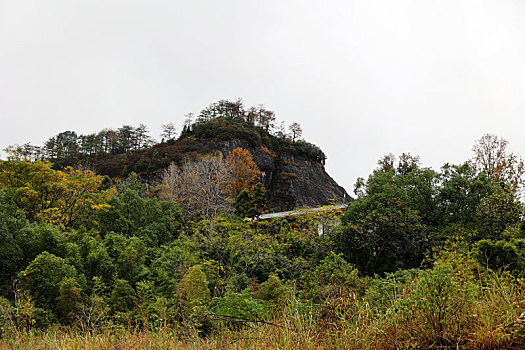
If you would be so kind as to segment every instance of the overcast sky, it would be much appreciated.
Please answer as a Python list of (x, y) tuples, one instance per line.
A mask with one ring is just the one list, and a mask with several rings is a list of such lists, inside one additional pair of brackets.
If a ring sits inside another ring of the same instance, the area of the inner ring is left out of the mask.
[(0, 0), (0, 149), (15, 143), (31, 142), (40, 145), (51, 136), (66, 130), (89, 133), (126, 124), (146, 124), (157, 139), (162, 124), (171, 121), (180, 128), (185, 113), (199, 111), (214, 101), (241, 97), (247, 105), (263, 104), (276, 112), (278, 120), (301, 123), (304, 138), (320, 146), (328, 156), (327, 171), (350, 192), (357, 177), (367, 177), (383, 154), (407, 152), (420, 155), (423, 165), (439, 168), (444, 162), (459, 163), (471, 157), (472, 144), (485, 133), (494, 133), (507, 139), (513, 152), (525, 156), (525, 1), (521, 0), (346, 0), (342, 1), (272, 0), (185, 0)]

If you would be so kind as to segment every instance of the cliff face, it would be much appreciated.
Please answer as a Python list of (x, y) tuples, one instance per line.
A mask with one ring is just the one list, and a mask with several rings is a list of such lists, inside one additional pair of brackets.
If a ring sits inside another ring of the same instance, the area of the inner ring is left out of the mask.
[(246, 142), (237, 139), (228, 141), (223, 141), (216, 144), (217, 150), (221, 151), (226, 157), (234, 148), (241, 147), (249, 150), (262, 173), (261, 181), (268, 191), (269, 207), (273, 209), (288, 210), (306, 206), (310, 207), (326, 205), (336, 203), (347, 203), (351, 199), (343, 187), (339, 186), (328, 174), (325, 170), (324, 165), (305, 158), (285, 153), (277, 154), (264, 146), (252, 147)]
[(207, 122), (194, 125), (191, 131), (185, 130), (178, 140), (170, 140), (144, 150), (95, 159), (93, 164), (86, 164), (95, 168), (99, 173), (113, 177), (126, 177), (131, 171), (135, 172), (148, 182), (158, 182), (161, 173), (173, 162), (181, 166), (186, 160), (194, 160), (205, 154), (221, 152), (225, 158), (230, 152), (239, 147), (249, 150), (262, 173), (261, 181), (267, 190), (269, 208), (277, 211), (293, 209), (306, 206), (319, 206), (337, 203), (346, 203), (351, 199), (343, 188), (336, 183), (326, 172), (323, 163), (326, 157), (320, 148), (305, 141), (293, 141), (272, 135), (265, 129), (229, 119), (220, 118)]

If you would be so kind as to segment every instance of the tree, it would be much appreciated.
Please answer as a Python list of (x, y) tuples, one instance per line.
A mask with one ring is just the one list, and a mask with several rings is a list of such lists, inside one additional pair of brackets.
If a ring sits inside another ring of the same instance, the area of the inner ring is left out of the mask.
[(300, 125), (296, 121), (289, 126), (289, 129), (292, 135), (292, 141), (296, 141), (296, 139), (299, 139), (302, 135), (302, 129)]
[(518, 228), (520, 223), (521, 218), (524, 212), (523, 205), (516, 197), (507, 186), (497, 186), (493, 193), (483, 198), (477, 209), (476, 217), (480, 233), (482, 238), (498, 240), (504, 238), (503, 235), (506, 229), (513, 227)]
[(154, 144), (154, 141), (149, 134), (149, 130), (147, 126), (141, 123), (135, 130), (135, 137), (136, 149), (144, 149), (149, 147)]
[(506, 182), (514, 193), (520, 193), (525, 183), (524, 175), (525, 173), (525, 164), (522, 158), (507, 152), (508, 141), (502, 138), (492, 134), (485, 134), (475, 143), (472, 150), (475, 154), (471, 161), (474, 168), (479, 172), (484, 172), (490, 176), (495, 182)]
[(23, 247), (20, 241), (21, 232), (28, 224), (22, 210), (15, 205), (15, 193), (0, 191), (0, 282), (0, 295), (4, 294), (11, 289), (13, 278), (19, 270), (24, 257), (24, 250), (27, 250), (27, 247)]
[(257, 120), (259, 126), (263, 128), (267, 131), (269, 131), (273, 128), (275, 120), (276, 120), (275, 113), (272, 111), (268, 110), (263, 106), (265, 105), (259, 105), (256, 111), (256, 122)]
[(426, 251), (430, 246), (428, 239), (428, 228), (423, 224), (422, 219), (415, 210), (411, 209), (403, 200), (392, 198), (385, 201), (366, 197), (357, 199), (351, 203), (347, 212), (343, 217), (344, 230), (335, 238), (339, 243), (339, 248), (345, 255), (346, 260), (355, 262), (361, 272), (368, 274), (391, 272), (401, 268), (409, 268), (418, 267)]
[(197, 118), (197, 122), (204, 123), (213, 119), (224, 117), (225, 118), (240, 121), (246, 121), (245, 116), (246, 112), (241, 98), (233, 101), (222, 99), (215, 103), (210, 104), (208, 107), (202, 110)]
[(96, 134), (91, 134), (87, 135), (81, 135), (79, 136), (80, 142), (80, 152), (83, 156), (87, 156), (96, 155), (100, 146), (98, 143), (99, 141)]
[(23, 287), (30, 292), (37, 306), (54, 311), (57, 315), (60, 311), (60, 290), (59, 286), (60, 282), (66, 278), (72, 278), (82, 283), (80, 276), (77, 276), (77, 272), (75, 268), (67, 263), (64, 259), (56, 256), (46, 251), (38, 255), (27, 267), (27, 268), (19, 273), (19, 278)]
[(256, 108), (252, 106), (247, 111), (245, 117), (246, 122), (250, 125), (254, 126), (257, 119), (257, 110)]
[(390, 153), (385, 155), (380, 159), (379, 159), (377, 163), (379, 167), (378, 170), (386, 172), (395, 170), (395, 162), (396, 158), (394, 154)]
[(79, 143), (80, 140), (75, 131), (66, 131), (60, 133), (54, 137), (45, 142), (44, 151), (48, 158), (53, 159), (56, 167), (60, 168), (64, 166), (73, 164), (78, 159), (80, 146)]
[(409, 174), (412, 170), (419, 169), (420, 167), (420, 157), (416, 155), (417, 156), (413, 156), (409, 153), (402, 153), (400, 157), (399, 158), (398, 166), (396, 170), (399, 174), (404, 175), (405, 175)]
[(127, 189), (118, 196), (114, 197), (108, 202), (109, 207), (99, 212), (99, 222), (102, 233), (117, 232), (121, 233), (127, 236), (135, 236), (144, 240), (148, 245), (153, 246), (169, 243), (178, 236), (182, 219), (180, 209), (171, 201), (166, 201), (160, 202), (155, 198), (141, 198), (137, 192), (130, 189)]
[(437, 207), (435, 201), (438, 182), (438, 174), (430, 169), (419, 169), (415, 168), (407, 172), (410, 167), (402, 165), (403, 171), (391, 170), (387, 171), (377, 170), (365, 181), (361, 179), (356, 189), (360, 197), (350, 203), (347, 211), (343, 217), (344, 228), (342, 233), (333, 237), (338, 241), (340, 251), (344, 253), (346, 260), (357, 264), (360, 271), (370, 274), (394, 271), (399, 268), (410, 268), (419, 266), (425, 252), (432, 244), (429, 233), (431, 228), (436, 222)]
[(172, 163), (163, 175), (163, 187), (160, 194), (162, 198), (175, 201), (181, 208), (185, 216), (191, 217), (201, 213), (207, 218), (211, 218), (220, 212), (232, 213), (232, 201), (229, 194), (230, 188), (232, 181), (232, 170), (229, 163), (220, 158), (214, 157), (208, 157), (195, 162), (187, 163), (180, 167)]
[(260, 171), (255, 163), (251, 154), (248, 150), (239, 147), (230, 152), (226, 159), (226, 162), (231, 170), (233, 175), (229, 188), (231, 198), (236, 198), (239, 193), (243, 190), (248, 190), (253, 183), (260, 175)]
[(22, 145), (17, 144), (8, 146), (4, 151), (8, 154), (8, 159), (19, 160), (34, 161), (43, 157), (42, 150), (40, 147), (32, 145), (31, 143), (26, 143)]
[(136, 294), (134, 289), (130, 285), (128, 281), (123, 279), (117, 279), (114, 284), (114, 286), (109, 299), (109, 303), (113, 312), (120, 312), (125, 314), (133, 309), (136, 303)]
[(101, 151), (98, 155), (115, 154), (119, 153), (119, 142), (118, 137), (119, 133), (115, 130), (111, 129), (104, 129), (97, 134), (97, 138), (100, 140), (101, 146)]
[(206, 310), (210, 302), (210, 291), (208, 287), (208, 281), (206, 275), (202, 270), (201, 265), (195, 265), (189, 268), (188, 272), (184, 275), (179, 284), (180, 298), (184, 314), (193, 322), (198, 324), (199, 315), (199, 311), (203, 311)]
[(166, 140), (170, 140), (174, 138), (176, 134), (176, 128), (174, 124), (175, 123), (170, 122), (166, 124), (163, 124), (162, 126), (162, 130), (161, 137), (165, 139)]
[(440, 183), (437, 190), (436, 203), (440, 225), (460, 224), (464, 227), (469, 227), (474, 228), (476, 214), (479, 206), (484, 199), (492, 194), (496, 187), (490, 178), (484, 173), (478, 173), (467, 162), (460, 165), (453, 165), (445, 164), (441, 169), (439, 176)]
[(114, 263), (117, 278), (121, 278), (133, 284), (145, 278), (149, 272), (145, 265), (148, 249), (146, 246), (145, 242), (137, 237), (126, 237), (121, 234), (111, 233), (104, 236), (104, 244), (107, 249), (107, 253)]
[(185, 115), (184, 125), (183, 126), (184, 130), (189, 131), (193, 123), (194, 118), (194, 114), (193, 113), (189, 113)]
[(63, 317), (69, 317), (76, 310), (80, 303), (82, 298), (81, 294), (82, 290), (80, 285), (78, 281), (74, 278), (70, 277), (64, 277), (59, 284), (59, 288), (60, 296), (57, 298), (59, 303), (59, 308), (61, 309)]
[(306, 295), (317, 302), (322, 302), (329, 298), (339, 298), (344, 296), (344, 293), (350, 290), (357, 290), (360, 286), (358, 274), (358, 270), (351, 264), (346, 261), (341, 255), (330, 252), (326, 258), (319, 262), (314, 271), (310, 271), (305, 274), (306, 285), (305, 287)]
[(208, 282), (205, 274), (202, 270), (201, 265), (195, 265), (190, 267), (187, 273), (183, 277), (180, 283), (180, 289), (182, 298), (184, 302), (184, 305), (190, 307), (205, 304), (210, 301), (210, 292), (208, 288)]
[(105, 207), (106, 203), (114, 193), (114, 189), (101, 190), (100, 187), (104, 178), (96, 175), (90, 170), (84, 170), (68, 167), (60, 171), (53, 170), (50, 163), (46, 161), (37, 161), (32, 163), (26, 161), (10, 160), (0, 162), (0, 189), (11, 189), (16, 191), (17, 195), (16, 204), (25, 211), (29, 220), (40, 220), (48, 223), (64, 225), (66, 227), (77, 227), (91, 223), (95, 218), (95, 213)]
[(234, 206), (235, 208), (235, 214), (240, 217), (247, 217), (252, 218), (260, 215), (266, 212), (267, 208), (266, 191), (264, 187), (261, 183), (257, 183), (249, 190), (241, 190), (238, 195)]

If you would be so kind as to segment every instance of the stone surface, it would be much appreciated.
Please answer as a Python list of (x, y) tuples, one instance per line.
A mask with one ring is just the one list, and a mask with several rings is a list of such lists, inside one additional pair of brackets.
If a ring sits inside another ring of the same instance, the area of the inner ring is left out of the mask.
[(225, 157), (235, 148), (240, 147), (247, 149), (252, 153), (254, 160), (263, 174), (261, 181), (268, 191), (269, 208), (275, 210), (290, 210), (302, 207), (312, 207), (324, 205), (347, 203), (352, 200), (343, 187), (339, 186), (327, 172), (322, 164), (300, 157), (291, 155), (286, 153), (276, 154), (262, 146), (254, 148), (240, 140), (218, 141), (215, 146), (222, 152)]

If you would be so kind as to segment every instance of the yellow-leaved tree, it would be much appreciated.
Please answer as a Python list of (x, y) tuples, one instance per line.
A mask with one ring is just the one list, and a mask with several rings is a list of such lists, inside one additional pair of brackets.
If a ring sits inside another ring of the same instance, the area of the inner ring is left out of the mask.
[(97, 175), (91, 170), (76, 169), (68, 167), (60, 171), (54, 170), (48, 161), (39, 161), (31, 162), (24, 160), (11, 159), (4, 161), (0, 161), (0, 190), (14, 191), (17, 195), (17, 205), (23, 209), (30, 220), (36, 220), (68, 227), (78, 227), (85, 224), (92, 224), (95, 219), (95, 213), (99, 210), (108, 206), (107, 202), (117, 191), (113, 188), (102, 188), (103, 177)]

